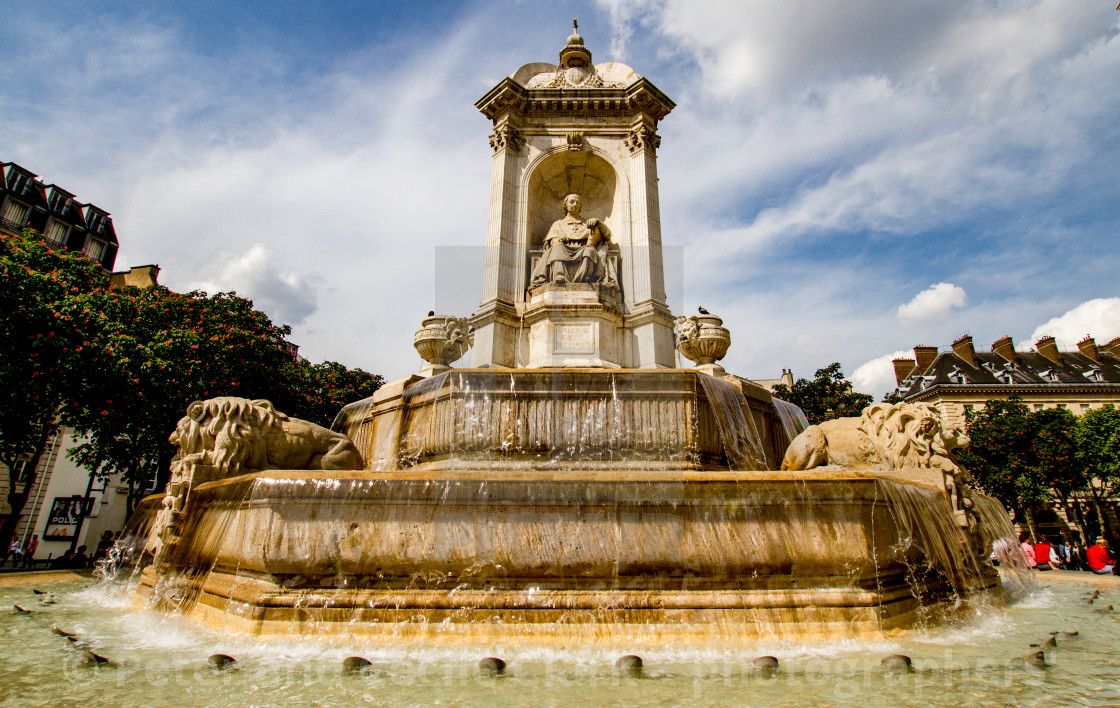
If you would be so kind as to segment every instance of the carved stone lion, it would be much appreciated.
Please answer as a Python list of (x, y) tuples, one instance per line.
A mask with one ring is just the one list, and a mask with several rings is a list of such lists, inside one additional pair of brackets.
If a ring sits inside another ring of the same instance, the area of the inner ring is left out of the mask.
[(294, 469), (355, 470), (363, 467), (362, 456), (348, 437), (307, 421), (291, 418), (275, 409), (269, 401), (229, 397), (220, 397), (192, 403), (168, 440), (179, 447), (178, 459), (179, 465), (202, 464), (217, 468), (226, 476), (235, 475), (245, 470)]
[(363, 467), (362, 456), (348, 437), (304, 420), (291, 418), (275, 409), (270, 401), (227, 397), (192, 402), (168, 440), (179, 448), (171, 464), (171, 475), (160, 510), (153, 525), (150, 550), (159, 558), (178, 540), (178, 525), (191, 487), (200, 483), (237, 475), (249, 470), (290, 469), (356, 470)]
[(847, 468), (882, 468), (890, 470), (930, 469), (952, 474), (960, 470), (952, 456), (953, 451), (969, 443), (961, 428), (944, 426), (937, 408), (930, 404), (915, 403), (885, 404), (868, 406), (859, 418), (842, 418), (810, 426), (792, 442), (782, 462), (782, 470), (806, 470), (825, 465), (836, 465)]

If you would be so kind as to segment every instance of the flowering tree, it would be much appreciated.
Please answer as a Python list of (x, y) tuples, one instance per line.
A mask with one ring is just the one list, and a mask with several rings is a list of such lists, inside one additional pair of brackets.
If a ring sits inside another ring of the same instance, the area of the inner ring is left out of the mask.
[(85, 354), (83, 343), (87, 317), (81, 302), (88, 293), (105, 291), (109, 284), (108, 274), (86, 255), (53, 249), (36, 233), (28, 229), (20, 236), (0, 235), (0, 461), (8, 470), (7, 512), (0, 527), (0, 543), (5, 549), (36, 480), (38, 464), (48, 442), (60, 430), (60, 409), (83, 373), (78, 363)]
[(379, 375), (371, 374), (359, 368), (349, 369), (336, 362), (328, 361), (315, 365), (302, 360), (293, 363), (289, 368), (284, 397), (274, 401), (276, 407), (289, 415), (329, 427), (343, 406), (370, 396), (383, 384), (383, 378)]
[(167, 438), (192, 401), (226, 394), (251, 398), (284, 398), (293, 357), (285, 340), (290, 328), (273, 324), (265, 314), (252, 308), (252, 302), (228, 292), (211, 296), (198, 292), (179, 294), (160, 286), (150, 288), (127, 287), (89, 294), (83, 303), (91, 322), (81, 364), (87, 371), (79, 387), (72, 389), (64, 420), (85, 440), (70, 450), (70, 457), (100, 477), (119, 474), (130, 486), (130, 509), (134, 507), (140, 492), (154, 482), (158, 490), (166, 481), (174, 451)]

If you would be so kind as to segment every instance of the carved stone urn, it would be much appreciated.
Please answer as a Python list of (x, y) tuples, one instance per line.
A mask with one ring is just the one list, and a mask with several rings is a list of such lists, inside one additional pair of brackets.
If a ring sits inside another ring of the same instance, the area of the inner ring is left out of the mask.
[(687, 317), (678, 317), (675, 321), (674, 331), (678, 350), (685, 358), (696, 363), (698, 368), (716, 368), (715, 363), (726, 355), (731, 343), (730, 332), (722, 326), (722, 318), (707, 313)]
[(429, 376), (449, 369), (451, 363), (461, 358), (470, 347), (473, 335), (468, 319), (431, 314), (422, 321), (422, 328), (416, 331), (414, 338), (414, 346), (422, 358), (429, 363), (420, 371), (421, 375)]

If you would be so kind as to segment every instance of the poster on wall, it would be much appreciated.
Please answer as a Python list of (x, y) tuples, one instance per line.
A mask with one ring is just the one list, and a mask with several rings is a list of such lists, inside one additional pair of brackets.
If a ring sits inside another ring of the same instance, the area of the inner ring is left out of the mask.
[(93, 497), (72, 496), (73, 497), (56, 497), (53, 501), (47, 526), (44, 531), (44, 540), (71, 540), (75, 534), (80, 518), (89, 516), (92, 512), (95, 500)]

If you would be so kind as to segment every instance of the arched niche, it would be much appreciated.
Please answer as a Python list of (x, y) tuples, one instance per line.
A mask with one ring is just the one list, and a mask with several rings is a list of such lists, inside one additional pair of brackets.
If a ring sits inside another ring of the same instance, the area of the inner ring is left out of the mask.
[(607, 160), (587, 150), (564, 150), (555, 153), (542, 160), (534, 169), (528, 182), (527, 217), (527, 244), (530, 251), (539, 249), (552, 223), (564, 217), (563, 198), (570, 193), (580, 194), (582, 200), (581, 219), (598, 218), (614, 232), (613, 240), (619, 241), (625, 226), (621, 218), (625, 211), (622, 205), (623, 195), (615, 169)]

